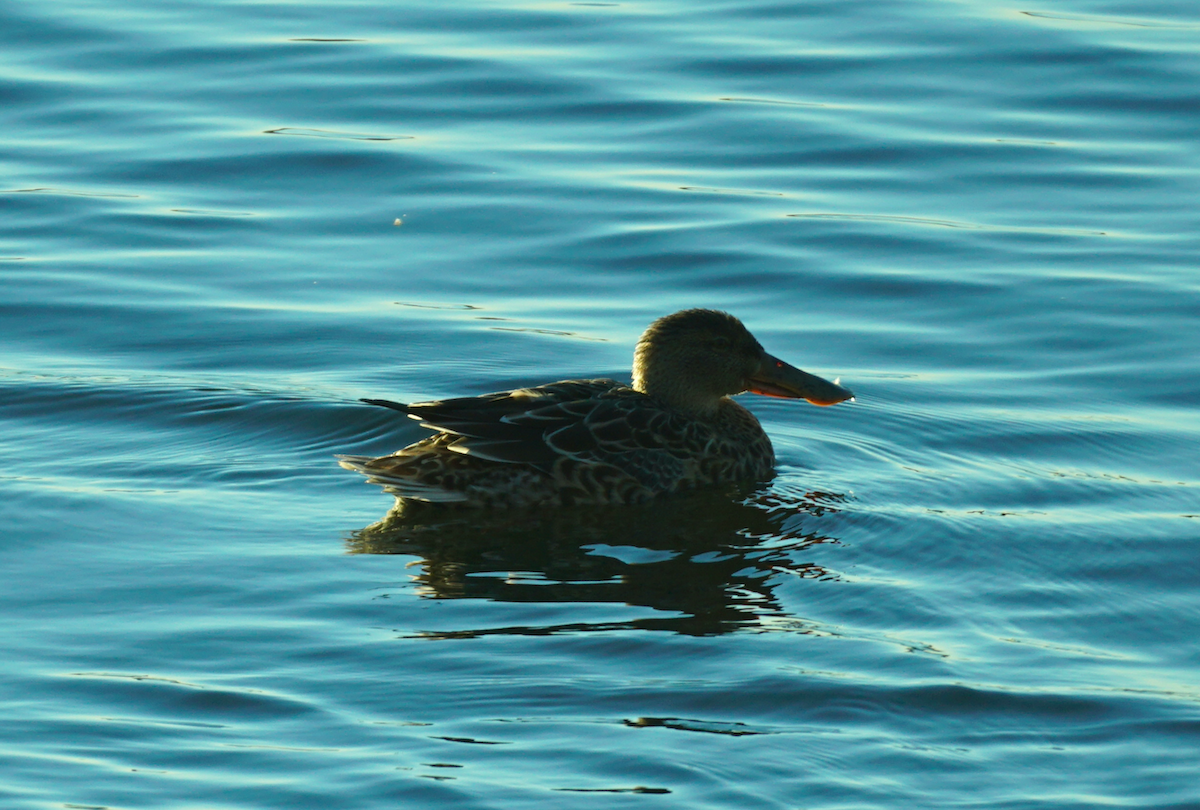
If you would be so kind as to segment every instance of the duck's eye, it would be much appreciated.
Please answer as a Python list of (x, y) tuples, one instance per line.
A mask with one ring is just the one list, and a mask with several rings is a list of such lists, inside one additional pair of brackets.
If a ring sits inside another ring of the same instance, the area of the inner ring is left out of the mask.
[(725, 351), (730, 349), (732, 344), (730, 339), (726, 337), (715, 337), (712, 342), (713, 347), (719, 350)]

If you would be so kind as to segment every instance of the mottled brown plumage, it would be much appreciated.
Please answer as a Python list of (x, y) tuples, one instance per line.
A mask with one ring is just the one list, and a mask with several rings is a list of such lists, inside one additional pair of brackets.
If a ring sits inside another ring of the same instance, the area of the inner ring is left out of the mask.
[(631, 386), (608, 379), (562, 381), (527, 389), (407, 405), (381, 400), (363, 401), (403, 411), (437, 433), (385, 457), (340, 456), (341, 466), (361, 472), (401, 500), (460, 505), (505, 507), (583, 504), (633, 504), (692, 488), (764, 479), (772, 475), (774, 452), (756, 417), (729, 397), (745, 391), (790, 398), (806, 398), (819, 405), (835, 404), (853, 396), (848, 390), (795, 368), (767, 354), (739, 320), (723, 312), (695, 308), (655, 320), (638, 341)]

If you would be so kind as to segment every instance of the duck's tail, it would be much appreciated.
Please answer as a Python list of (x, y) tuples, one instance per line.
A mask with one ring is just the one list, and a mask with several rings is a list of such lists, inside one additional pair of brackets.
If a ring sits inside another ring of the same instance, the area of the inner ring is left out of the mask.
[(368, 482), (382, 486), (384, 491), (403, 499), (434, 503), (462, 503), (470, 500), (464, 493), (445, 489), (435, 485), (420, 482), (409, 476), (398, 474), (395, 456), (376, 457), (348, 455), (337, 455), (338, 464), (343, 468), (361, 473), (367, 477)]

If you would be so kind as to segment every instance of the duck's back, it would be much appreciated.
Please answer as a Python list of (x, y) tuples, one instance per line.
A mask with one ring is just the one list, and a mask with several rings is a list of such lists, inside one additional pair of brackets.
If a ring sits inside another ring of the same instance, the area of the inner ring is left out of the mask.
[(362, 472), (401, 499), (478, 506), (644, 503), (656, 496), (698, 486), (766, 477), (774, 464), (770, 444), (754, 416), (727, 399), (718, 419), (710, 421), (687, 417), (624, 384), (608, 379), (566, 381), (500, 393), (405, 405), (378, 400), (370, 402), (404, 411), (438, 433), (382, 458), (342, 457), (342, 466)]

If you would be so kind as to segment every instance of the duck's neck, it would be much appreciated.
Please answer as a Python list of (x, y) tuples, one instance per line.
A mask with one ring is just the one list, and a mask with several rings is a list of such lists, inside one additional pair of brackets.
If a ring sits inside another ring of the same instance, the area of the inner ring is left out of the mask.
[(690, 417), (710, 421), (716, 420), (721, 412), (723, 404), (731, 402), (727, 396), (719, 395), (688, 384), (677, 374), (648, 373), (647, 369), (635, 365), (633, 377), (633, 388), (660, 401), (672, 409)]

